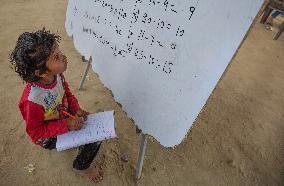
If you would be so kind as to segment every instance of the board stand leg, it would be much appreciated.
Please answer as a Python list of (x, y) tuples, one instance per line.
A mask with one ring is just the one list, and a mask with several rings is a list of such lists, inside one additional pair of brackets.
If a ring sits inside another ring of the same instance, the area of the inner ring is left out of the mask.
[(140, 179), (141, 175), (141, 170), (142, 172), (144, 158), (147, 144), (147, 135), (142, 133), (141, 132), (142, 137), (141, 135), (140, 149), (137, 163), (136, 171), (136, 175), (135, 178), (136, 182)]
[(83, 62), (86, 62), (87, 63), (85, 67), (85, 69), (80, 82), (79, 89), (80, 90), (82, 90), (83, 85), (85, 81), (87, 75), (90, 67), (91, 65), (92, 59), (88, 60), (86, 60), (83, 56), (82, 58)]

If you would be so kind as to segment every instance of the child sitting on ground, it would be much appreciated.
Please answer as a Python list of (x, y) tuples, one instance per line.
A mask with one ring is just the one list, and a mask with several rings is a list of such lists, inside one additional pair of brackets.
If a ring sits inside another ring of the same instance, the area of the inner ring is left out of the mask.
[[(32, 33), (26, 32), (20, 35), (16, 45), (10, 56), (10, 60), (15, 71), (27, 83), (18, 106), (26, 123), (26, 131), (34, 143), (46, 149), (54, 149), (56, 146), (57, 136), (72, 130), (80, 130), (84, 124), (85, 118), (89, 113), (81, 109), (76, 98), (71, 92), (67, 83), (62, 73), (67, 69), (67, 61), (66, 56), (62, 54), (59, 48), (60, 36), (51, 33), (43, 28), (43, 29)], [(102, 179), (103, 173), (91, 165), (100, 147), (101, 143), (93, 143), (79, 147), (79, 152), (73, 163), (73, 168), (79, 171), (94, 181), (98, 181)], [(62, 112), (63, 110), (77, 116), (78, 119), (66, 118)]]

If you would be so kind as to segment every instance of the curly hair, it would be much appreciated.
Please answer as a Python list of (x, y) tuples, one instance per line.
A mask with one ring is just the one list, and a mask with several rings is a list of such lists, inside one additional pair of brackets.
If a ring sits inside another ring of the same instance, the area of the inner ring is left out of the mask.
[(61, 38), (60, 36), (52, 33), (44, 28), (35, 32), (25, 32), (19, 36), (15, 47), (9, 57), (12, 67), (25, 82), (36, 82), (40, 80), (40, 77), (36, 76), (34, 72), (39, 69), (39, 73), (42, 74), (47, 71), (46, 63), (48, 59), (54, 45), (57, 41), (59, 43)]

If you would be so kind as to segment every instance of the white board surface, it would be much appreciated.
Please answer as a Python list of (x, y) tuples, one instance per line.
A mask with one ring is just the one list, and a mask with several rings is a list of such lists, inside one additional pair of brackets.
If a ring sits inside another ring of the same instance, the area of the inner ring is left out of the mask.
[(145, 134), (153, 135), (164, 147), (172, 147), (180, 143), (185, 136), (216, 85), (253, 21), (264, 0), (139, 0), (69, 0), (66, 15), (66, 30), (69, 36), (73, 36), (74, 45), (80, 54), (88, 58), (92, 56), (94, 71), (99, 74), (101, 80), (113, 93), (116, 101), (122, 104), (123, 108)]

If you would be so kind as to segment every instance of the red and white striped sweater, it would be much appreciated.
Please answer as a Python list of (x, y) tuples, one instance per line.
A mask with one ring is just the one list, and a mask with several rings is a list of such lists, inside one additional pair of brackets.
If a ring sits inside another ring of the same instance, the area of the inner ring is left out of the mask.
[(79, 105), (77, 100), (70, 90), (68, 84), (65, 80), (63, 75), (57, 75), (53, 83), (49, 85), (45, 85), (41, 83), (37, 82), (27, 83), (20, 101), (19, 102), (19, 107), (23, 117), (26, 123), (26, 131), (31, 138), (34, 143), (41, 145), (41, 142), (46, 139), (52, 137), (62, 134), (68, 131), (67, 125), (67, 121), (65, 117), (62, 113), (62, 110), (75, 114), (79, 108)]

